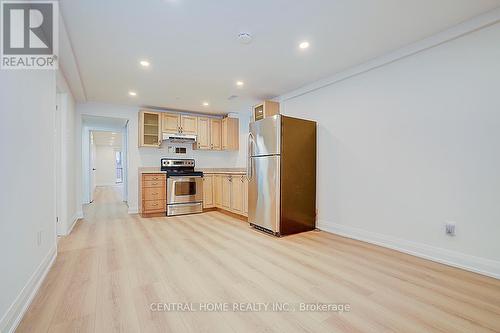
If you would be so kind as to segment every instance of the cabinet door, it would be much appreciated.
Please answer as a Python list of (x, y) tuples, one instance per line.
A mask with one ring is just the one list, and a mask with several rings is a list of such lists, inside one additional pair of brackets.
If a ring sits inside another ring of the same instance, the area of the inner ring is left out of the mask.
[(222, 150), (239, 150), (239, 119), (226, 117), (222, 121)]
[(181, 133), (185, 134), (189, 134), (196, 135), (197, 133), (197, 118), (196, 116), (182, 115), (180, 117), (180, 129)]
[(215, 206), (221, 208), (222, 206), (222, 176), (220, 175), (214, 175), (213, 182), (214, 180), (214, 200)]
[(243, 185), (243, 215), (248, 216), (248, 180), (246, 176), (247, 175), (243, 175), (241, 179), (242, 179)]
[(179, 132), (180, 124), (180, 118), (178, 114), (167, 113), (163, 113), (162, 116), (162, 130), (163, 132), (172, 133), (177, 133)]
[(222, 132), (221, 127), (221, 120), (219, 119), (210, 119), (210, 149), (215, 150), (221, 150), (221, 136)]
[(224, 118), (222, 121), (222, 150), (226, 150), (228, 146), (228, 118)]
[(221, 204), (223, 209), (231, 210), (231, 187), (232, 177), (229, 175), (225, 175), (223, 176), (222, 177), (222, 202)]
[(139, 147), (158, 147), (161, 143), (161, 117), (159, 112), (140, 111), (139, 116)]
[(238, 214), (242, 214), (243, 212), (243, 193), (242, 189), (243, 187), (243, 183), (241, 179), (241, 176), (237, 175), (233, 175), (232, 177), (231, 186), (231, 210), (236, 213)]
[(199, 149), (210, 149), (210, 137), (209, 139), (210, 131), (210, 121), (208, 117), (198, 117), (197, 122), (197, 137), (196, 148)]
[(211, 175), (204, 175), (203, 180), (203, 208), (210, 208), (214, 206), (213, 197), (213, 176)]

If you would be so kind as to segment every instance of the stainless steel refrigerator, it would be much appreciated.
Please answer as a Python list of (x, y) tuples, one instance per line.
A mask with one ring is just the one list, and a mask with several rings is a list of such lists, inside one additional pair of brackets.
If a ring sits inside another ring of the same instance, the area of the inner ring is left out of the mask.
[(250, 224), (254, 227), (278, 236), (287, 235), (315, 229), (316, 203), (316, 122), (279, 115), (266, 118), (250, 123), (248, 141), (248, 159), (247, 163), (248, 191), (248, 216)]

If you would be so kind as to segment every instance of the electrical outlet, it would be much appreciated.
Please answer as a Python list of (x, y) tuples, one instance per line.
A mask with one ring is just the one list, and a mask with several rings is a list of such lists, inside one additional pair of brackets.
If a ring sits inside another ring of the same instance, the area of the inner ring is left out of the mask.
[(445, 233), (449, 236), (455, 236), (456, 232), (456, 226), (455, 222), (451, 221), (447, 221), (445, 225)]

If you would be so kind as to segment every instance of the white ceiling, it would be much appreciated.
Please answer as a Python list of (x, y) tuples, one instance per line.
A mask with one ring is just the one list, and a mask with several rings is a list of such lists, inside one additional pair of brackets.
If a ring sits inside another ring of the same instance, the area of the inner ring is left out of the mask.
[[(156, 106), (175, 109), (210, 112), (236, 112), (246, 109), (256, 101), (277, 96), (356, 65), (439, 32), (500, 5), (500, 0), (252, 0), (245, 1), (225, 0), (147, 0), (143, 1), (121, 0), (61, 0), (61, 9), (79, 69), (87, 100), (124, 104)], [(255, 39), (248, 45), (240, 44), (235, 37), (242, 31), (251, 33)], [(311, 46), (306, 50), (298, 50), (298, 43), (307, 39)], [(142, 69), (138, 63), (140, 59), (150, 60), (151, 68)], [(241, 88), (236, 87), (235, 80), (242, 80), (246, 84)], [(128, 95), (129, 90), (137, 91), (135, 98)], [(209, 101), (210, 107), (202, 107), (202, 101)], [(240, 97), (229, 101), (231, 94)]]
[(101, 131), (92, 131), (93, 135), (93, 141), (96, 146), (111, 146), (114, 148), (121, 148), (122, 137), (121, 133), (117, 132)]

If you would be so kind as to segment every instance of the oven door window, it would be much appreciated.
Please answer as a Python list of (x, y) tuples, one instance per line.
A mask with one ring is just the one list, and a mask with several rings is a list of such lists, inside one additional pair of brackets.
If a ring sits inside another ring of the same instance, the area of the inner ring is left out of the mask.
[(183, 196), (196, 195), (196, 182), (194, 181), (176, 181), (174, 185), (175, 186), (174, 191), (175, 195), (178, 196)]

